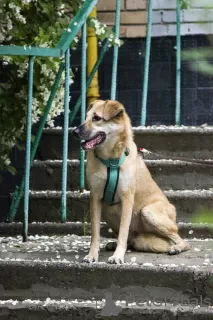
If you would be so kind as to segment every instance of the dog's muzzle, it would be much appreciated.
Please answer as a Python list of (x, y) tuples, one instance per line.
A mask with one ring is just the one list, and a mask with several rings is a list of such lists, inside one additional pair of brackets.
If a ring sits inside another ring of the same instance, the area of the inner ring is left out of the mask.
[(80, 139), (79, 134), (80, 132), (79, 127), (75, 127), (72, 131), (72, 135), (73, 134), (75, 138)]
[(81, 147), (85, 150), (91, 150), (105, 141), (106, 137), (106, 136), (105, 132), (96, 132), (96, 133), (92, 135), (90, 131), (89, 133), (85, 128), (84, 124), (81, 125), (73, 129), (72, 133), (76, 139), (85, 140), (81, 143)]

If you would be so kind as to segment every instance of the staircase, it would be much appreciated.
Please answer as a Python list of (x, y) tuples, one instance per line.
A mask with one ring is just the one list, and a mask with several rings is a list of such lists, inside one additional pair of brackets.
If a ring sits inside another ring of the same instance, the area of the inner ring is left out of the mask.
[[(0, 255), (0, 319), (105, 319), (142, 319), (209, 320), (213, 318), (213, 229), (207, 224), (193, 224), (193, 217), (196, 212), (202, 212), (213, 208), (213, 167), (177, 161), (147, 157), (145, 160), (154, 178), (177, 209), (177, 218), (181, 235), (191, 243), (191, 250), (176, 256), (169, 256), (162, 254), (127, 252), (125, 266), (108, 265), (107, 260), (111, 253), (104, 250), (104, 246), (113, 236), (111, 231), (102, 221), (101, 228), (102, 237), (100, 262), (93, 265), (80, 263), (88, 251), (90, 242), (89, 203), (89, 191), (79, 193), (79, 142), (69, 135), (69, 161), (67, 215), (68, 223), (60, 224), (60, 200), (62, 161), (62, 129), (45, 129), (31, 172), (31, 186), (29, 216), (29, 241), (23, 244), (20, 235), (23, 209), (21, 205), (14, 224), (1, 224)], [(138, 146), (166, 156), (189, 157), (204, 159), (213, 159), (213, 127), (162, 127), (134, 128), (135, 140)]]

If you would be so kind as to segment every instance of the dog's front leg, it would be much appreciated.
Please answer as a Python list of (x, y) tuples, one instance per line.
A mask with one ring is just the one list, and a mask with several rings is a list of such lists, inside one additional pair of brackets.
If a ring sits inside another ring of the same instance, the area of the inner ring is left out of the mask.
[(84, 257), (83, 262), (91, 263), (93, 262), (97, 262), (98, 260), (99, 255), (100, 239), (100, 230), (101, 210), (101, 200), (96, 196), (91, 193), (90, 196), (90, 207), (91, 227), (91, 242), (89, 254)]
[(116, 250), (115, 251), (113, 255), (108, 259), (109, 263), (117, 264), (121, 264), (124, 263), (124, 256), (127, 249), (127, 242), (129, 233), (129, 229), (131, 221), (132, 214), (133, 208), (133, 201), (134, 199), (133, 194), (128, 193), (123, 196), (122, 203), (122, 211), (120, 224), (118, 237)]

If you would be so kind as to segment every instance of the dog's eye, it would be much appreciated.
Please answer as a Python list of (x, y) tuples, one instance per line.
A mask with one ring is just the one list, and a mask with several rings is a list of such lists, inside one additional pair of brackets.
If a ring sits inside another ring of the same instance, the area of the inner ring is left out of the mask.
[(92, 119), (92, 121), (97, 122), (95, 121), (100, 121), (102, 118), (97, 115), (94, 115)]

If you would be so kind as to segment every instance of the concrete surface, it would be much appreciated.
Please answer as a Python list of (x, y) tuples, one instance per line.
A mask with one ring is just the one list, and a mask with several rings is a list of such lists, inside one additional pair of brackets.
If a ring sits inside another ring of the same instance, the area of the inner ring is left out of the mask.
[[(212, 187), (213, 169), (213, 165), (209, 166), (205, 166), (202, 164), (196, 164), (172, 160), (145, 160), (146, 163), (151, 173), (153, 178), (163, 190), (181, 190), (204, 189), (208, 189)], [(61, 190), (62, 160), (51, 160), (41, 161), (35, 160), (31, 172), (31, 184), (30, 186), (31, 190)], [(80, 181), (79, 177), (80, 173), (80, 169), (79, 160), (68, 160), (68, 190), (78, 190)]]
[[(213, 158), (213, 147), (212, 143), (213, 127), (204, 126), (202, 127), (188, 127), (180, 126), (182, 127), (170, 126), (154, 126), (143, 128), (141, 127), (133, 128), (136, 143), (138, 147), (142, 147), (152, 151), (161, 153), (163, 155), (193, 157), (203, 159), (208, 159)], [(45, 129), (42, 137), (37, 154), (37, 159), (43, 160), (50, 159), (62, 159), (62, 134), (64, 132), (60, 129)], [(69, 159), (79, 159), (79, 142), (71, 134), (71, 130), (70, 128), (69, 145)], [(47, 144), (49, 148), (46, 148)]]
[[(165, 193), (172, 204), (176, 205), (177, 213), (177, 222), (192, 222), (193, 217), (197, 212), (205, 210), (213, 212), (213, 189), (208, 190), (167, 190)], [(41, 221), (58, 222), (60, 221), (61, 203), (61, 192), (49, 190), (41, 191), (31, 191), (30, 195), (29, 214), (29, 221)], [(83, 194), (78, 191), (67, 191), (67, 217), (68, 221), (84, 221), (84, 217), (89, 216), (89, 191), (85, 190)], [(21, 205), (16, 218), (16, 221), (22, 221), (23, 217), (23, 206)]]
[(208, 307), (175, 305), (165, 304), (161, 306), (159, 303), (153, 304), (152, 303), (143, 305), (136, 304), (123, 301), (115, 301), (108, 299), (88, 301), (70, 300), (55, 300), (48, 298), (44, 301), (27, 299), (23, 301), (9, 300), (0, 301), (0, 320), (11, 320), (9, 319), (18, 320), (28, 319), (33, 320), (51, 320), (67, 320), (74, 319), (83, 320), (104, 319), (127, 320), (127, 319), (136, 320), (140, 319), (145, 320), (211, 320), (213, 315), (213, 307)]
[[(74, 234), (80, 236), (87, 235), (91, 235), (91, 226), (89, 222), (84, 222), (79, 221), (75, 222), (58, 223), (54, 222), (33, 222), (29, 224), (29, 235), (61, 235)], [(213, 226), (206, 224), (184, 223), (178, 223), (179, 233), (182, 237), (187, 238), (201, 238), (199, 239), (213, 238)], [(23, 228), (23, 224), (14, 222), (12, 223), (0, 223), (0, 236), (12, 236), (21, 235)], [(110, 238), (114, 237), (112, 230), (108, 227), (106, 223), (102, 222), (101, 225), (101, 235), (104, 237)]]
[(206, 305), (203, 299), (209, 299), (212, 305), (213, 291), (213, 239), (190, 239), (191, 250), (176, 256), (170, 256), (162, 254), (127, 252), (124, 265), (111, 265), (107, 263), (108, 257), (113, 253), (105, 251), (104, 246), (110, 240), (103, 237), (101, 243), (100, 262), (91, 265), (81, 262), (88, 251), (90, 243), (90, 237), (81, 237), (70, 235), (58, 237), (59, 236), (36, 236), (30, 236), (28, 243), (22, 243), (21, 237), (0, 237), (0, 244), (0, 296), (0, 300), (15, 299), (45, 299), (49, 297), (53, 299), (98, 299), (103, 299), (106, 294), (112, 293), (113, 299), (120, 300), (137, 301), (145, 299), (168, 299), (168, 302), (177, 303), (185, 299), (191, 301), (198, 298), (197, 305)]

